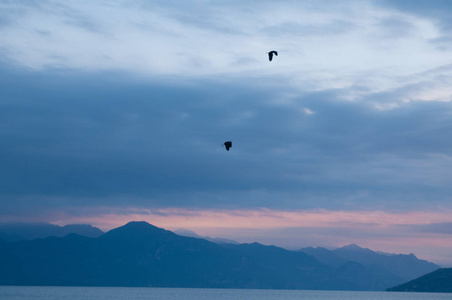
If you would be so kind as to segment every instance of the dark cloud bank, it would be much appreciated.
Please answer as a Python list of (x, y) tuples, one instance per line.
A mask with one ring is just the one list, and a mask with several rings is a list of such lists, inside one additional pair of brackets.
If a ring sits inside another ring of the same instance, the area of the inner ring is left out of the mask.
[[(97, 205), (148, 206), (160, 207), (171, 206), (222, 208), (267, 207), (271, 208), (384, 209), (402, 209), (428, 207), (446, 203), (451, 190), (448, 180), (451, 175), (451, 104), (444, 102), (409, 102), (393, 110), (382, 111), (374, 108), (373, 103), (396, 99), (401, 91), (373, 94), (354, 102), (339, 100), (347, 90), (329, 90), (312, 93), (303, 93), (284, 104), (279, 101), (288, 90), (275, 84), (264, 88), (257, 80), (245, 79), (234, 81), (158, 79), (150, 80), (112, 72), (85, 74), (68, 73), (63, 70), (49, 70), (45, 73), (19, 70), (5, 64), (0, 70), (0, 117), (2, 124), (0, 131), (0, 193), (2, 197), (0, 209), (4, 214), (18, 214), (24, 209), (39, 209)], [(222, 145), (225, 140), (233, 140), (233, 148), (227, 153)], [(306, 114), (304, 108), (309, 108), (315, 114)]]

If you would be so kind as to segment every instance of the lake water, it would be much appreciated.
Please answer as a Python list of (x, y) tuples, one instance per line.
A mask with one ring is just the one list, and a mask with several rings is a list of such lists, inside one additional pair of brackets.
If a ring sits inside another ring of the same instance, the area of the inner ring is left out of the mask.
[(168, 299), (177, 300), (213, 300), (235, 300), (239, 299), (262, 300), (286, 299), (325, 300), (427, 300), (452, 299), (452, 294), (418, 293), (366, 292), (332, 291), (311, 291), (289, 290), (253, 290), (231, 289), (196, 289), (174, 288), (132, 288), (110, 287), (30, 287), (8, 286), (0, 286), (0, 300), (20, 300), (29, 299), (52, 300), (112, 300), (116, 299), (131, 300), (164, 300)]

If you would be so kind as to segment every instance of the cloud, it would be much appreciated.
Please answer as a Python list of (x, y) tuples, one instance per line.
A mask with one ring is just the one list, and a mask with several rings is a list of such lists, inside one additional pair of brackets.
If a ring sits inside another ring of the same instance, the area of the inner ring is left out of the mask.
[(289, 22), (276, 25), (264, 29), (266, 33), (271, 36), (289, 36), (289, 37), (294, 35), (301, 36), (313, 37), (326, 36), (344, 35), (351, 32), (356, 29), (356, 25), (354, 23), (348, 22), (344, 20), (331, 20), (330, 23), (324, 24), (302, 24), (295, 22)]
[(448, 234), (452, 234), (452, 222), (445, 222), (443, 223), (436, 223), (424, 224), (406, 225), (407, 228), (412, 231), (416, 232), (429, 233)]
[[(271, 86), (263, 89), (259, 80), (216, 82), (212, 80), (167, 82), (128, 78), (111, 72), (97, 73), (69, 73), (62, 70), (41, 74), (4, 68), (1, 82), (4, 93), (0, 112), (4, 126), (0, 133), (2, 144), (0, 159), (2, 163), (0, 191), (5, 198), (29, 196), (37, 199), (36, 210), (44, 210), (50, 207), (66, 207), (72, 202), (82, 206), (92, 204), (92, 198), (98, 197), (101, 205), (109, 203), (114, 206), (126, 201), (137, 205), (217, 207), (324, 208), (373, 207), (377, 209), (398, 209), (409, 204), (413, 207), (436, 206), (447, 202), (451, 172), (450, 141), (445, 138), (450, 130), (450, 105), (446, 102), (409, 102), (394, 110), (382, 111), (374, 108), (370, 103), (395, 96), (391, 93), (381, 94), (353, 102), (339, 100), (346, 91), (336, 90), (299, 94), (286, 100), (287, 88)], [(12, 201), (2, 201), (3, 212), (12, 209), (21, 210)], [(225, 139), (235, 142), (232, 151), (226, 152), (222, 146)], [(306, 114), (304, 108), (308, 107), (316, 114)]]
[(382, 18), (379, 22), (378, 26), (380, 27), (381, 32), (381, 36), (390, 38), (399, 39), (406, 38), (415, 33), (416, 25), (408, 20), (403, 19), (398, 16), (390, 16), (386, 18)]
[(449, 0), (437, 0), (426, 2), (421, 0), (407, 1), (392, 1), (384, 0), (375, 2), (387, 7), (398, 10), (405, 14), (409, 14), (430, 20), (435, 25), (439, 32), (437, 36), (430, 39), (430, 40), (437, 48), (437, 50), (444, 51), (450, 51), (451, 47), (451, 39), (450, 30), (452, 27), (452, 21), (450, 17), (450, 13), (452, 10), (452, 6)]
[(396, 8), (403, 12), (407, 13), (412, 13), (424, 16), (447, 17), (447, 11), (452, 10), (452, 5), (450, 1), (444, 0), (434, 0), (427, 3), (421, 0), (407, 0), (395, 1), (381, 0), (376, 2), (385, 5)]
[[(190, 1), (183, 5), (173, 3), (133, 1), (106, 4), (102, 2), (79, 3), (69, 2), (43, 2), (34, 6), (3, 4), (3, 8), (16, 9), (20, 7), (21, 14), (9, 12), (5, 17), (14, 17), (15, 21), (2, 29), (5, 56), (20, 65), (39, 70), (47, 68), (67, 68), (87, 71), (108, 70), (121, 70), (155, 76), (165, 75), (190, 77), (194, 76), (245, 77), (280, 77), (302, 90), (312, 90), (348, 87), (359, 80), (373, 91), (379, 87), (394, 85), (394, 77), (424, 71), (427, 64), (439, 66), (448, 60), (448, 55), (439, 51), (433, 55), (426, 39), (437, 38), (435, 25), (428, 21), (420, 22), (418, 18), (380, 6), (373, 6), (369, 3), (356, 1), (336, 3), (331, 2), (321, 6), (313, 2), (285, 2), (261, 1), (257, 3), (218, 3), (207, 5), (194, 5)], [(268, 64), (265, 52), (275, 47), (281, 54), (276, 63)], [(398, 41), (387, 35), (397, 31)]]

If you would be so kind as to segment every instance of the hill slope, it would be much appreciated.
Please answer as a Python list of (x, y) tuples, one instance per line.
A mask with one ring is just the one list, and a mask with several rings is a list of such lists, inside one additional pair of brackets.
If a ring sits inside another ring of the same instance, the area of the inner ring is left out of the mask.
[(392, 291), (415, 292), (431, 292), (452, 293), (452, 268), (442, 268), (413, 280), (401, 285), (387, 289), (387, 291)]

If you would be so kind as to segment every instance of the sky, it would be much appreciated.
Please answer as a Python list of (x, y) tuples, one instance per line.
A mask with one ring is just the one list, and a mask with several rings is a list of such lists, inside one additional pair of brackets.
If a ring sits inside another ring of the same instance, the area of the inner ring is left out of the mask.
[[(87, 222), (106, 231), (137, 219), (171, 230), (186, 228), (205, 235), (297, 249), (309, 246), (335, 248), (353, 243), (379, 251), (410, 254), (448, 267), (452, 265), (452, 2), (446, 0), (368, 0), (243, 1), (195, 0), (116, 0), (68, 0), (16, 1), (2, 0), (0, 6), (0, 222), (48, 222), (61, 225)], [(266, 53), (277, 49), (278, 55), (270, 63)], [(232, 148), (227, 152), (222, 143), (232, 140)]]

